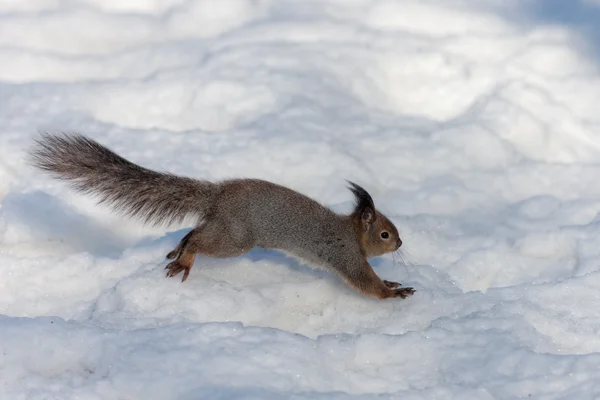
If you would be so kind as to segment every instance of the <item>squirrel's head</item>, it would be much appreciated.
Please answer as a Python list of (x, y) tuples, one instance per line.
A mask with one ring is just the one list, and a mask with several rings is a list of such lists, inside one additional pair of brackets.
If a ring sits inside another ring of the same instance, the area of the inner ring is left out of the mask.
[(350, 189), (356, 197), (356, 205), (351, 217), (355, 227), (359, 235), (359, 239), (363, 250), (368, 258), (392, 252), (398, 249), (402, 244), (398, 231), (394, 224), (386, 217), (375, 209), (374, 203), (371, 197), (367, 191), (355, 183), (349, 182), (351, 186)]

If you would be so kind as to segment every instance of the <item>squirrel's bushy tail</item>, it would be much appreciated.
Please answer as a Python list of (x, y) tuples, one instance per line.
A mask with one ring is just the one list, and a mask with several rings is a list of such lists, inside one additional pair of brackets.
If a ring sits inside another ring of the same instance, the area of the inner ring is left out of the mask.
[(80, 134), (44, 134), (36, 141), (36, 145), (31, 152), (33, 165), (52, 174), (56, 177), (69, 182), (80, 192), (98, 195), (101, 203), (107, 203), (117, 211), (130, 216), (139, 218), (145, 222), (155, 225), (182, 222), (187, 216), (197, 216), (199, 220), (212, 205), (216, 190), (216, 185), (212, 183), (150, 170), (130, 162), (97, 142)]

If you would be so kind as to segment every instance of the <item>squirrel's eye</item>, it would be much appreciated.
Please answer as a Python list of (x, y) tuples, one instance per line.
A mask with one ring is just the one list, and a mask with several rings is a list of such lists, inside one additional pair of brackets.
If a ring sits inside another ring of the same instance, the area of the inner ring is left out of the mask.
[(384, 239), (388, 239), (389, 237), (389, 233), (385, 231), (381, 233), (381, 237)]

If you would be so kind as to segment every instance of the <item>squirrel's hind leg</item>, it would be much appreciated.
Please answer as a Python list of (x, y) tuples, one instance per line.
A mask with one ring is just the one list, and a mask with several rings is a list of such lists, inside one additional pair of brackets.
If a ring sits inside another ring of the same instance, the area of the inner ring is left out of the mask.
[(177, 259), (181, 257), (183, 250), (190, 238), (194, 232), (194, 228), (184, 236), (174, 250), (167, 254), (166, 258), (169, 259)]
[(189, 242), (192, 237), (197, 234), (198, 228), (194, 228), (183, 237), (175, 248), (165, 257), (168, 259), (175, 259), (164, 268), (168, 270), (166, 276), (169, 277), (174, 277), (183, 271), (184, 273), (182, 279), (183, 283), (188, 277), (195, 260), (196, 253), (192, 251), (189, 251)]
[(167, 255), (167, 258), (176, 258), (164, 268), (169, 270), (166, 277), (172, 277), (184, 271), (182, 282), (186, 280), (193, 265), (196, 253), (217, 258), (222, 258), (235, 257), (243, 254), (247, 252), (255, 246), (255, 244), (245, 231), (229, 229), (228, 224), (216, 218), (208, 221), (200, 227), (195, 228), (187, 234), (183, 238), (174, 250)]

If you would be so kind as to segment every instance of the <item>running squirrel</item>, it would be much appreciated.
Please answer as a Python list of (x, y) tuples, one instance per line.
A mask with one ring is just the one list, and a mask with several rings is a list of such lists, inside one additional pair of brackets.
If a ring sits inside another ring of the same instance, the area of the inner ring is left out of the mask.
[(348, 285), (361, 293), (381, 299), (397, 297), (404, 298), (413, 294), (415, 289), (378, 278), (367, 259), (395, 251), (403, 244), (393, 223), (376, 209), (369, 193), (357, 184), (347, 181), (356, 201), (354, 209), (349, 215), (338, 214), (306, 196), (290, 189), (267, 181), (255, 179), (235, 179), (213, 182), (153, 171), (132, 163), (95, 141), (80, 134), (44, 134), (36, 139), (36, 145), (31, 152), (33, 165), (52, 174), (56, 178), (67, 181), (78, 191), (99, 196), (99, 202), (111, 205), (114, 210), (154, 225), (182, 222), (189, 216), (198, 218), (195, 226), (166, 257), (172, 260), (166, 267), (168, 277), (174, 277), (183, 271), (182, 282), (187, 279), (197, 254), (220, 258), (240, 256), (255, 247), (279, 250), (311, 265), (325, 268), (339, 275)]

